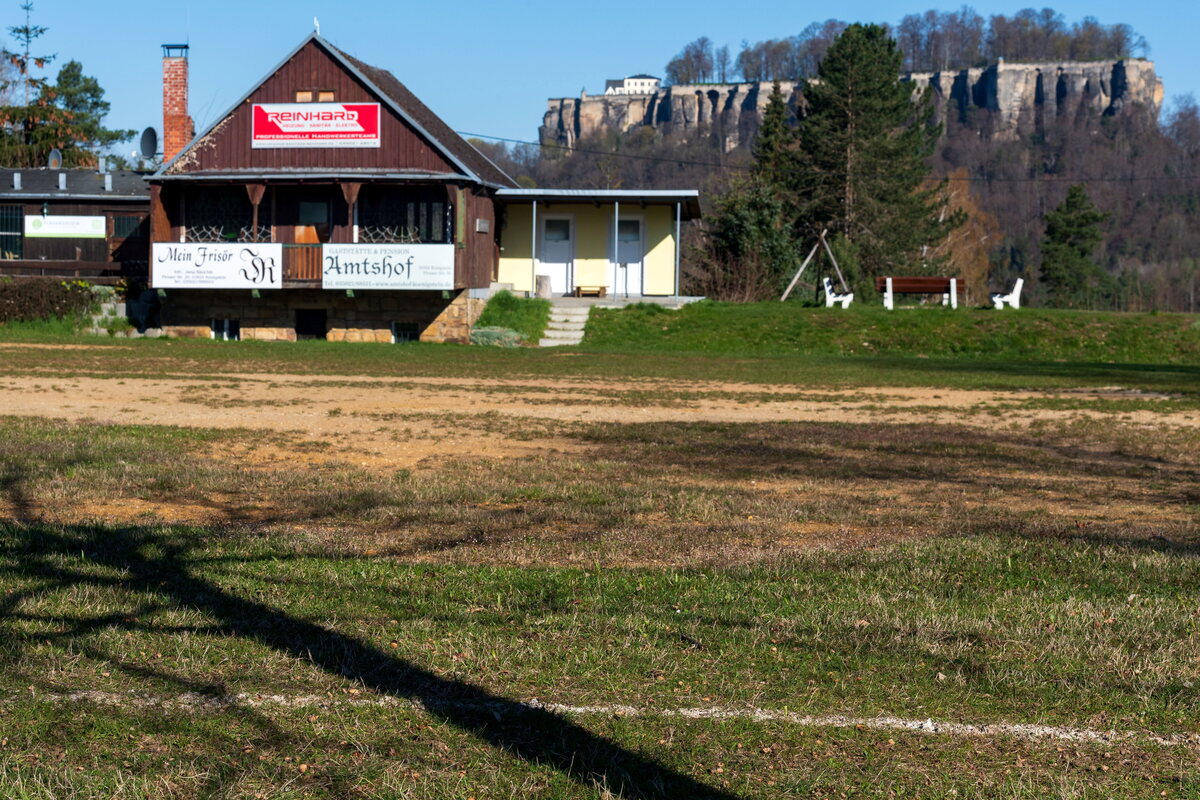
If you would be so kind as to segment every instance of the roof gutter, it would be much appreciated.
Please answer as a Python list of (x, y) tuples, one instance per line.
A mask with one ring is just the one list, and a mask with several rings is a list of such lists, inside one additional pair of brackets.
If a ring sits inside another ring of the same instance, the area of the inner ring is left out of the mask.
[(78, 194), (62, 192), (48, 193), (22, 192), (18, 193), (9, 192), (0, 194), (0, 199), (14, 199), (37, 200), (41, 201), (50, 200), (68, 201), (75, 200), (83, 200), (113, 202), (149, 202), (149, 194), (144, 195), (92, 194)]
[(325, 173), (318, 172), (310, 173), (303, 172), (287, 173), (245, 171), (247, 172), (199, 173), (189, 173), (169, 175), (157, 174), (146, 178), (150, 183), (207, 181), (214, 182), (235, 182), (252, 180), (287, 182), (322, 181), (341, 181), (345, 182), (374, 180), (440, 182), (464, 182), (477, 183), (478, 181), (466, 175), (455, 173), (378, 173), (374, 172), (352, 173), (337, 172)]

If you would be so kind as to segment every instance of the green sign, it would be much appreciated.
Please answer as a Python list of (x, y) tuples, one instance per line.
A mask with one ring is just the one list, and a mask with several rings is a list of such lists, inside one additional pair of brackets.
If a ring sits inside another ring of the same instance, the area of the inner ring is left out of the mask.
[(106, 218), (102, 216), (53, 216), (25, 215), (24, 235), (29, 238), (106, 238)]

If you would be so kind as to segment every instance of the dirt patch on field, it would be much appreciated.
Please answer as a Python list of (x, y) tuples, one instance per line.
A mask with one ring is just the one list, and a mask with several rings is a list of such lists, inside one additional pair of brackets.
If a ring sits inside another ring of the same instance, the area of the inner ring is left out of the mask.
[[(580, 449), (576, 442), (539, 436), (531, 440), (527, 432), (540, 421), (630, 423), (665, 422), (718, 422), (751, 423), (795, 421), (962, 424), (994, 429), (997, 422), (988, 407), (1047, 398), (1103, 398), (1106, 392), (1041, 393), (915, 388), (866, 388), (799, 393), (794, 387), (672, 381), (591, 381), (438, 379), (370, 380), (330, 377), (232, 375), (218, 380), (121, 378), (9, 378), (0, 380), (0, 406), (5, 413), (108, 423), (255, 429), (289, 434), (309, 443), (309, 447), (255, 448), (254, 458), (264, 464), (341, 461), (369, 467), (412, 468), (446, 456), (517, 457), (540, 451)], [(1135, 410), (1121, 415), (1125, 423), (1200, 427), (1200, 414)], [(1007, 425), (1105, 415), (1101, 412), (1032, 408), (1004, 416)]]
[[(90, 521), (244, 526), (293, 531), (326, 547), (411, 561), (663, 565), (750, 563), (817, 546), (853, 547), (914, 536), (960, 531), (976, 524), (1036, 534), (1178, 538), (1194, 520), (1195, 459), (1186, 450), (1196, 438), (1197, 416), (1162, 398), (1163, 410), (1109, 411), (1079, 407), (1078, 401), (1125, 398), (1114, 389), (1046, 393), (914, 388), (823, 389), (677, 381), (402, 379), (230, 375), (219, 378), (51, 377), (0, 378), (0, 410), (9, 415), (92, 423), (236, 430), (188, 447), (195, 471), (163, 465), (164, 477), (115, 464), (87, 484), (47, 480), (22, 503), (0, 501), (0, 516), (67, 523)], [(228, 480), (224, 464), (236, 466), (237, 481)]]

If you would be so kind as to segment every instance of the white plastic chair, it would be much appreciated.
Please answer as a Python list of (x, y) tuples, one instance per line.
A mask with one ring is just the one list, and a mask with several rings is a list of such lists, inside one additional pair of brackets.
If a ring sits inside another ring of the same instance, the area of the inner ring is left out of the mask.
[(995, 309), (1003, 309), (1006, 303), (1010, 307), (1016, 309), (1020, 309), (1020, 295), (1022, 290), (1024, 279), (1018, 278), (1010, 292), (1006, 294), (1001, 292), (994, 292), (989, 295)]
[(837, 292), (834, 288), (831, 280), (827, 275), (823, 279), (823, 286), (826, 297), (826, 307), (828, 308), (837, 303), (841, 304), (842, 309), (847, 309), (853, 300), (854, 296), (854, 292), (844, 293)]

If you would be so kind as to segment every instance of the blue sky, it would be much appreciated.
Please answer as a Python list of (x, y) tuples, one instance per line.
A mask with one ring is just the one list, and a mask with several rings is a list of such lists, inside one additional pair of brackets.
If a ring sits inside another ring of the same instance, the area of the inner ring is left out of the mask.
[[(191, 112), (199, 127), (214, 120), (312, 30), (313, 16), (319, 17), (323, 36), (368, 63), (391, 70), (455, 129), (518, 139), (534, 139), (548, 97), (577, 96), (581, 88), (600, 92), (605, 78), (643, 72), (661, 75), (664, 63), (686, 43), (703, 34), (735, 51), (741, 42), (796, 34), (810, 22), (834, 16), (848, 21), (897, 22), (903, 15), (933, 8), (952, 10), (959, 5), (909, 4), (848, 0), (833, 5), (762, 0), (744, 5), (700, 0), (688, 2), (611, 0), (586, 4), (543, 1), (408, 3), (374, 0), (268, 3), (255, 0), (111, 0), (35, 0), (34, 23), (49, 27), (36, 52), (58, 53), (52, 71), (69, 58), (81, 61), (86, 73), (98, 78), (112, 104), (109, 126), (138, 129), (161, 125), (160, 43), (183, 41), (191, 43)], [(1106, 24), (1126, 22), (1147, 38), (1169, 97), (1200, 92), (1200, 66), (1195, 34), (1200, 28), (1200, 1), (1145, 0), (1140, 3), (1072, 0), (1051, 5), (1071, 22), (1090, 14)], [(6, 27), (23, 21), (18, 0), (0, 0), (0, 24)], [(1030, 4), (980, 3), (972, 5), (981, 15), (1010, 14)]]

